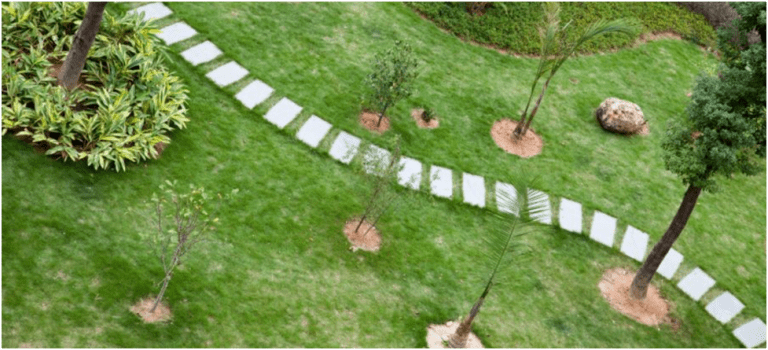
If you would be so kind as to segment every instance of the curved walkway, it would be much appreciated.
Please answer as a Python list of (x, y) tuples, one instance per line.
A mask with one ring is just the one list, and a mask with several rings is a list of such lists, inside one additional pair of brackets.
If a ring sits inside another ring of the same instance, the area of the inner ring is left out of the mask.
[[(486, 180), (481, 176), (457, 171), (435, 165), (429, 165), (429, 191), (436, 196), (453, 200), (454, 193), (453, 176), (461, 176), (460, 196), (465, 203), (485, 208), (488, 195), (500, 197), (506, 194), (514, 199), (520, 194), (512, 184), (495, 182), (492, 193), (486, 193)], [(388, 163), (391, 152), (372, 144), (364, 146), (361, 139), (340, 129), (330, 148), (329, 156), (344, 164), (349, 164), (359, 153), (365, 159), (374, 159)], [(616, 247), (617, 218), (595, 210), (590, 228), (589, 238), (611, 248)], [(577, 234), (588, 233), (583, 231), (582, 204), (570, 199), (560, 197), (556, 224), (563, 229)], [(728, 323), (745, 307), (731, 292), (725, 291), (705, 306), (706, 311), (722, 324)], [(697, 266), (677, 283), (677, 287), (696, 302), (716, 284), (715, 280)], [(649, 243), (648, 234), (628, 225), (619, 248), (623, 254), (640, 262), (645, 258)], [(303, 108), (284, 96), (262, 117), (282, 130), (295, 120)], [(300, 128), (295, 137), (315, 149), (334, 127), (318, 116), (312, 115)], [(759, 317), (735, 327), (733, 334), (745, 347), (752, 348), (766, 341), (766, 325)], [(233, 96), (248, 109), (252, 109), (269, 98), (275, 90), (259, 80), (254, 80)], [(419, 190), (425, 167), (419, 160), (403, 156), (400, 160), (401, 169), (398, 175), (398, 183), (414, 190)], [(233, 60), (208, 72), (206, 76), (221, 88), (241, 80), (250, 73)], [(209, 40), (181, 52), (181, 56), (194, 66), (211, 61), (224, 53)], [(195, 30), (184, 22), (180, 21), (162, 28), (157, 36), (169, 45), (189, 39), (198, 34)], [(528, 189), (526, 194), (529, 198), (541, 198), (541, 202), (528, 205), (543, 204), (547, 209), (533, 219), (543, 224), (554, 225), (552, 214), (552, 203), (558, 203), (557, 199), (535, 189)], [(670, 281), (674, 277), (684, 258), (682, 254), (672, 248), (661, 264), (657, 272)], [(146, 19), (159, 19), (171, 15), (172, 11), (161, 3), (150, 3), (130, 11), (143, 13)], [(499, 211), (515, 215), (511, 208), (497, 205)]]

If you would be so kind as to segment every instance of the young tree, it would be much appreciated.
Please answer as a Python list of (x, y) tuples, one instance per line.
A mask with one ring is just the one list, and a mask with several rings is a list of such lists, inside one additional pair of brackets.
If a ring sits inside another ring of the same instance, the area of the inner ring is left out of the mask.
[(374, 71), (367, 76), (366, 84), (370, 89), (366, 98), (367, 102), (374, 112), (378, 112), (378, 118), (377, 127), (380, 126), (382, 120), (387, 110), (403, 98), (407, 98), (412, 93), (411, 89), (413, 81), (418, 75), (416, 71), (418, 64), (417, 60), (413, 57), (411, 45), (396, 40), (394, 47), (384, 52), (379, 53), (375, 56), (374, 67)]
[(369, 228), (363, 233), (363, 237), (374, 227), (379, 220), (391, 207), (399, 197), (399, 193), (391, 187), (398, 180), (398, 174), (402, 167), (400, 164), (401, 153), (400, 148), (400, 139), (397, 134), (393, 142), (394, 146), (393, 152), (387, 156), (377, 152), (371, 147), (363, 158), (363, 167), (367, 177), (372, 185), (370, 194), (366, 194), (366, 206), (364, 212), (355, 228), (354, 232), (358, 231), (366, 219), (373, 219)]
[[(581, 45), (595, 37), (609, 33), (622, 33), (627, 35), (634, 36), (639, 32), (639, 27), (636, 23), (623, 19), (611, 21), (600, 20), (590, 25), (584, 33), (574, 41), (568, 39), (566, 30), (570, 22), (560, 28), (559, 15), (560, 7), (558, 2), (547, 2), (543, 4), (544, 10), (544, 27), (539, 28), (542, 44), (540, 61), (532, 85), (526, 106), (512, 135), (513, 139), (518, 140), (527, 133), (530, 125), (538, 110), (545, 93), (552, 78), (563, 64)], [(541, 78), (547, 76), (533, 109), (528, 113), (536, 88)]]
[(60, 72), (58, 76), (58, 84), (69, 90), (75, 89), (80, 75), (85, 64), (86, 58), (98, 32), (101, 23), (106, 2), (89, 2), (85, 15), (81, 24), (73, 39), (71, 48), (67, 55)]
[[(686, 225), (702, 190), (716, 191), (715, 175), (720, 174), (729, 177), (734, 173), (753, 175), (761, 170), (755, 159), (765, 156), (766, 80), (766, 59), (765, 38), (760, 42), (728, 54), (717, 76), (701, 76), (697, 79), (683, 123), (670, 127), (662, 144), (666, 169), (677, 174), (688, 187), (678, 210), (664, 235), (654, 247), (633, 280), (630, 290), (630, 297), (644, 300), (651, 280), (667, 253)], [(742, 15), (742, 20), (735, 21), (743, 37), (757, 26), (757, 21), (750, 22), (743, 19), (750, 17), (750, 11), (761, 12), (763, 33), (765, 26), (765, 3), (755, 3), (759, 6), (735, 6), (736, 10)], [(698, 136), (691, 136), (696, 131), (700, 132)]]

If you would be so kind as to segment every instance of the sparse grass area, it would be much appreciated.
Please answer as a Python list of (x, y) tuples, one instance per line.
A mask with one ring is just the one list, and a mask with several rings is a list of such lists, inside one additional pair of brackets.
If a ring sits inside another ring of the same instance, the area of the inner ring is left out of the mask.
[[(189, 128), (175, 133), (162, 158), (120, 173), (92, 171), (83, 163), (52, 161), (9, 135), (2, 138), (3, 309), (2, 346), (81, 347), (425, 347), (426, 325), (463, 317), (481, 290), (482, 271), (475, 271), (484, 226), (496, 224), (484, 210), (419, 194), (379, 222), (384, 242), (379, 254), (352, 253), (341, 229), (344, 221), (364, 209), (359, 194), (365, 183), (361, 175), (327, 157), (329, 136), (315, 152), (292, 136), (311, 113), (381, 146), (393, 133), (375, 136), (356, 124), (361, 85), (374, 53), (397, 38), (409, 41), (425, 65), (414, 96), (393, 108), (393, 130), (403, 136), (403, 153), (422, 161), (511, 183), (521, 176), (538, 177), (539, 190), (582, 202), (589, 216), (594, 208), (619, 218), (619, 241), (628, 223), (659, 239), (685, 191), (679, 181), (662, 167), (659, 145), (665, 122), (682, 114), (695, 73), (714, 62), (690, 42), (662, 41), (612, 54), (571, 59), (556, 78), (532, 127), (545, 139), (544, 153), (526, 161), (507, 154), (493, 144), (488, 130), (495, 119), (518, 115), (536, 62), (461, 43), (398, 3), (169, 3), (175, 14), (201, 33), (224, 51), (226, 56), (202, 67), (191, 67), (175, 52), (169, 64), (189, 87)], [(512, 275), (508, 284), (496, 287), (473, 326), (487, 347), (736, 347), (741, 344), (730, 334), (734, 322), (724, 327), (669, 282), (656, 278), (664, 296), (676, 304), (672, 316), (680, 320), (681, 329), (644, 327), (613, 311), (600, 296), (597, 284), (604, 270), (619, 266), (635, 269), (638, 263), (585, 237), (544, 226), (524, 239), (534, 252)], [(699, 266), (718, 280), (717, 288), (733, 292), (747, 306), (740, 316), (765, 317), (765, 174), (723, 181), (723, 192), (703, 195), (676, 247), (686, 256), (683, 270)], [(205, 186), (208, 191), (241, 190), (237, 203), (224, 209), (216, 240), (189, 254), (165, 293), (175, 317), (168, 325), (146, 325), (128, 311), (129, 305), (156, 291), (163, 271), (137, 232), (151, 228), (128, 210), (148, 198), (166, 178)], [(609, 95), (639, 103), (651, 122), (651, 136), (627, 138), (604, 133), (594, 121), (593, 109)], [(264, 105), (249, 111), (233, 98), (239, 87), (218, 88), (204, 76), (207, 70), (231, 59), (277, 91)], [(260, 116), (283, 95), (304, 107), (299, 119), (280, 132)], [(441, 112), (440, 129), (418, 130), (408, 113), (425, 102)], [(108, 9), (126, 9), (135, 4), (118, 4)], [(188, 42), (172, 46), (176, 52)]]

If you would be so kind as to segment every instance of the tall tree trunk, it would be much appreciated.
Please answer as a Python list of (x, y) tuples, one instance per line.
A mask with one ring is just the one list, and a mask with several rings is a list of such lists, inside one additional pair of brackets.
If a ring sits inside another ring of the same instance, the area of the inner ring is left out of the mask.
[(466, 343), (471, 330), (471, 324), (478, 313), (491, 287), (491, 283), (489, 281), (483, 293), (471, 310), (468, 316), (462, 322), (457, 329), (455, 333), (450, 336), (448, 344), (450, 348), (466, 348)]
[(85, 16), (72, 42), (72, 46), (66, 57), (64, 64), (58, 76), (58, 84), (69, 90), (74, 89), (84, 66), (89, 50), (93, 43), (97, 34), (101, 23), (106, 2), (89, 2)]
[(684, 228), (695, 206), (702, 189), (690, 184), (687, 190), (677, 212), (664, 235), (661, 239), (654, 247), (642, 266), (634, 278), (630, 290), (630, 296), (635, 299), (644, 299), (651, 280), (664, 258)]

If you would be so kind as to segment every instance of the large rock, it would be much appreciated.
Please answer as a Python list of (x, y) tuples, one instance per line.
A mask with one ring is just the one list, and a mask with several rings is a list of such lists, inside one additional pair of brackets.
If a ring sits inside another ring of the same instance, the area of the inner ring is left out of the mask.
[(611, 97), (603, 101), (595, 112), (597, 120), (604, 129), (613, 132), (623, 134), (635, 134), (640, 133), (644, 129), (646, 122), (643, 114), (639, 106), (633, 103), (615, 98)]

